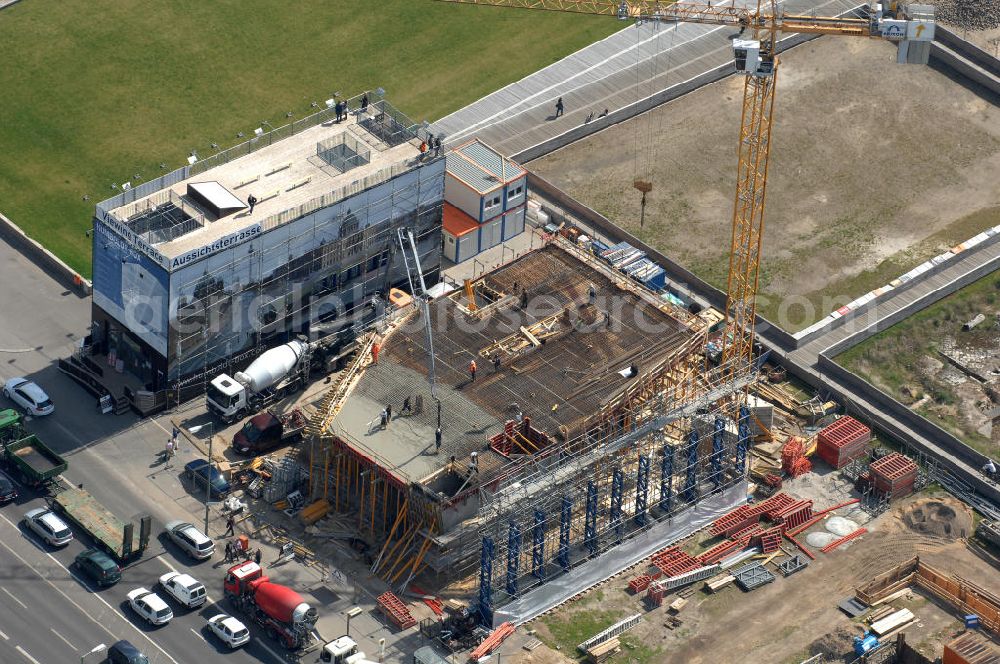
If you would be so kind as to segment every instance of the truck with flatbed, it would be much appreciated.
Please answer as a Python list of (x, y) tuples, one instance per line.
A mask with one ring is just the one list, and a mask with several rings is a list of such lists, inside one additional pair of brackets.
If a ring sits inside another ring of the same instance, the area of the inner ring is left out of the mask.
[(148, 515), (140, 517), (139, 533), (135, 533), (134, 523), (124, 521), (102, 505), (88, 492), (82, 488), (70, 486), (59, 491), (54, 495), (51, 501), (53, 508), (81, 530), (90, 535), (96, 546), (110, 555), (119, 563), (124, 564), (140, 556), (148, 544), (151, 528), (151, 519)]
[(8, 409), (0, 412), (0, 455), (5, 466), (16, 474), (24, 484), (34, 487), (42, 486), (54, 480), (67, 469), (68, 464), (61, 456), (49, 448), (36, 436), (27, 432), (24, 428), (20, 416), (16, 411)]
[(232, 443), (232, 447), (235, 452), (242, 455), (260, 454), (288, 444), (295, 443), (302, 439), (302, 434), (307, 425), (307, 421), (300, 409), (295, 409), (286, 413), (278, 414), (270, 410), (259, 413), (248, 420), (234, 436)]

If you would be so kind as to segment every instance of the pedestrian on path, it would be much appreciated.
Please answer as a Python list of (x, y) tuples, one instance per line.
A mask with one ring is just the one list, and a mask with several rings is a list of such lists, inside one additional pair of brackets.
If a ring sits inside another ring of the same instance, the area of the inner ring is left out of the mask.
[(386, 417), (387, 423), (391, 421), (392, 409), (391, 403), (387, 404), (385, 409), (386, 413)]
[(235, 517), (234, 515), (230, 515), (227, 519), (226, 524), (226, 531), (224, 536), (230, 536), (234, 535)]
[(227, 541), (225, 548), (225, 562), (230, 562), (233, 557), (233, 550), (232, 543)]
[(258, 201), (258, 199), (252, 194), (248, 195), (249, 214), (252, 215), (254, 208)]
[(473, 383), (476, 379), (477, 366), (474, 359), (470, 361), (468, 369), (469, 371), (471, 383), (472, 381)]
[(564, 112), (564, 106), (562, 97), (559, 97), (555, 105), (556, 109), (555, 117), (560, 117)]

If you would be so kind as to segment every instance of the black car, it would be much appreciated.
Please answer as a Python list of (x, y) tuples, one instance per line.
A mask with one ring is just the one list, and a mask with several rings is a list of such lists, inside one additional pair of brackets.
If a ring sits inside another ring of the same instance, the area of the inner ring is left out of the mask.
[(12, 480), (4, 474), (0, 472), (0, 504), (5, 504), (15, 500), (18, 496), (18, 492), (16, 487)]
[(148, 658), (137, 648), (127, 640), (121, 640), (112, 645), (108, 650), (107, 662), (111, 664), (149, 664)]
[(100, 586), (105, 587), (113, 585), (121, 579), (121, 568), (105, 553), (97, 549), (91, 548), (80, 553), (74, 558), (78, 568)]

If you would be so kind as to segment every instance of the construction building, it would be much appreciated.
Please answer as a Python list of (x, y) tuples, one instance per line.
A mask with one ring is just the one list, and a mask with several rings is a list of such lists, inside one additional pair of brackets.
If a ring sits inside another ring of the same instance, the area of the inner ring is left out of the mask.
[(384, 299), (390, 288), (408, 282), (400, 248), (399, 229), (413, 232), (427, 283), (436, 283), (440, 262), (445, 163), (443, 155), (422, 151), (418, 127), (375, 93), (346, 101), (329, 100), (323, 110), (277, 129), (258, 128), (250, 140), (204, 160), (193, 155), (185, 167), (97, 204), (93, 224), (93, 304), (92, 349), (120, 373), (133, 376), (141, 390), (160, 394), (187, 386), (200, 386), (215, 370), (241, 368), (261, 351), (298, 334), (309, 334), (320, 322), (328, 327), (362, 316), (377, 295)]
[[(373, 544), (373, 570), (396, 587), (422, 574), (439, 585), (458, 578), (479, 578), (479, 605), (484, 621), (519, 623), (692, 531), (745, 500), (746, 446), (750, 437), (750, 413), (742, 408), (739, 425), (724, 416), (715, 402), (738, 386), (717, 380), (702, 356), (709, 323), (672, 304), (560, 236), (547, 245), (430, 302), (427, 321), (418, 309), (395, 323), (381, 340), (377, 362), (366, 368), (350, 392), (323, 423), (312, 445), (311, 496), (326, 499), (333, 510), (355, 517), (359, 533)], [(391, 406), (392, 418), (384, 423), (385, 406)]]

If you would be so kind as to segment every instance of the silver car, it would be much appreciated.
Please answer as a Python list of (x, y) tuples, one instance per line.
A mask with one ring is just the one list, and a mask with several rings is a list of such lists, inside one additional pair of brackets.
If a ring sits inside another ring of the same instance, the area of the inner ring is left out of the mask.
[(194, 559), (202, 560), (210, 558), (214, 554), (215, 543), (191, 523), (180, 521), (172, 521), (165, 524), (166, 532), (172, 541)]
[(64, 546), (73, 540), (73, 534), (68, 525), (49, 508), (37, 508), (29, 511), (25, 514), (24, 521), (28, 528), (52, 546)]

